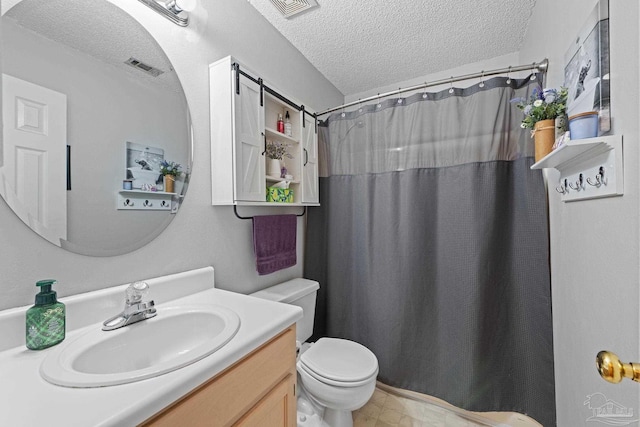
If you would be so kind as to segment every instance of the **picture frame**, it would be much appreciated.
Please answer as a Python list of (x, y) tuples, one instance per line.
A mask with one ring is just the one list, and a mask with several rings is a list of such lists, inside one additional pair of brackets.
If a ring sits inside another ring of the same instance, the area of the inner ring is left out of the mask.
[(568, 90), (567, 113), (569, 117), (581, 113), (589, 111), (598, 111), (599, 119), (599, 136), (611, 130), (610, 82), (609, 9), (609, 0), (600, 0), (596, 5), (572, 43), (565, 55), (564, 85)]
[(132, 180), (132, 188), (138, 190), (148, 186), (155, 186), (156, 191), (164, 191), (163, 177), (160, 171), (160, 165), (164, 159), (164, 151), (162, 148), (139, 144), (127, 141), (125, 150), (126, 160), (126, 174), (125, 178)]

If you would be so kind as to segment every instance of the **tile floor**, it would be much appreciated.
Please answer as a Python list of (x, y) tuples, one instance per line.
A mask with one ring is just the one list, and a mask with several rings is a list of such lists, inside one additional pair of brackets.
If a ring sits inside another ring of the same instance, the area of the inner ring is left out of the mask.
[(485, 424), (478, 420), (473, 421), (462, 417), (454, 412), (432, 404), (402, 397), (387, 393), (377, 387), (373, 396), (369, 402), (359, 410), (353, 413), (354, 421), (354, 427), (459, 427), (470, 427), (498, 425), (495, 423), (489, 423)]

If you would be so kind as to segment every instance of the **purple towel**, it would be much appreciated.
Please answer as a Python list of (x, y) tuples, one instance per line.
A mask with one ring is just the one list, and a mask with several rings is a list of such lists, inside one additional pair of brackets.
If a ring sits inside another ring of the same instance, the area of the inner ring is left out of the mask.
[(296, 246), (297, 220), (296, 215), (272, 215), (268, 216), (253, 216), (253, 235), (254, 249), (256, 257), (256, 264), (258, 275), (265, 275), (286, 268), (296, 265), (297, 261), (296, 256)]

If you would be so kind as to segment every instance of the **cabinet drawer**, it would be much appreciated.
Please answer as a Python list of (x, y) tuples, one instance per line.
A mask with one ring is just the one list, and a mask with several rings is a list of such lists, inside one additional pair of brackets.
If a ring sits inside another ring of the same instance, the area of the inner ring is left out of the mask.
[(296, 427), (296, 411), (294, 390), (296, 378), (294, 374), (288, 374), (285, 378), (233, 426), (236, 427)]
[(186, 426), (230, 426), (239, 419), (286, 377), (292, 374), (295, 382), (295, 325), (250, 354), (180, 400), (141, 425), (144, 426), (163, 427)]

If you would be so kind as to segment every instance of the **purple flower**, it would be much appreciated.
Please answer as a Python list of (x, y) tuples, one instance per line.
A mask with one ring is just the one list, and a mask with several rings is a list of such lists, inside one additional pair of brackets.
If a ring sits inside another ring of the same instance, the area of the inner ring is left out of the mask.
[(532, 109), (532, 105), (527, 105), (523, 110), (523, 111), (525, 115), (529, 115)]

